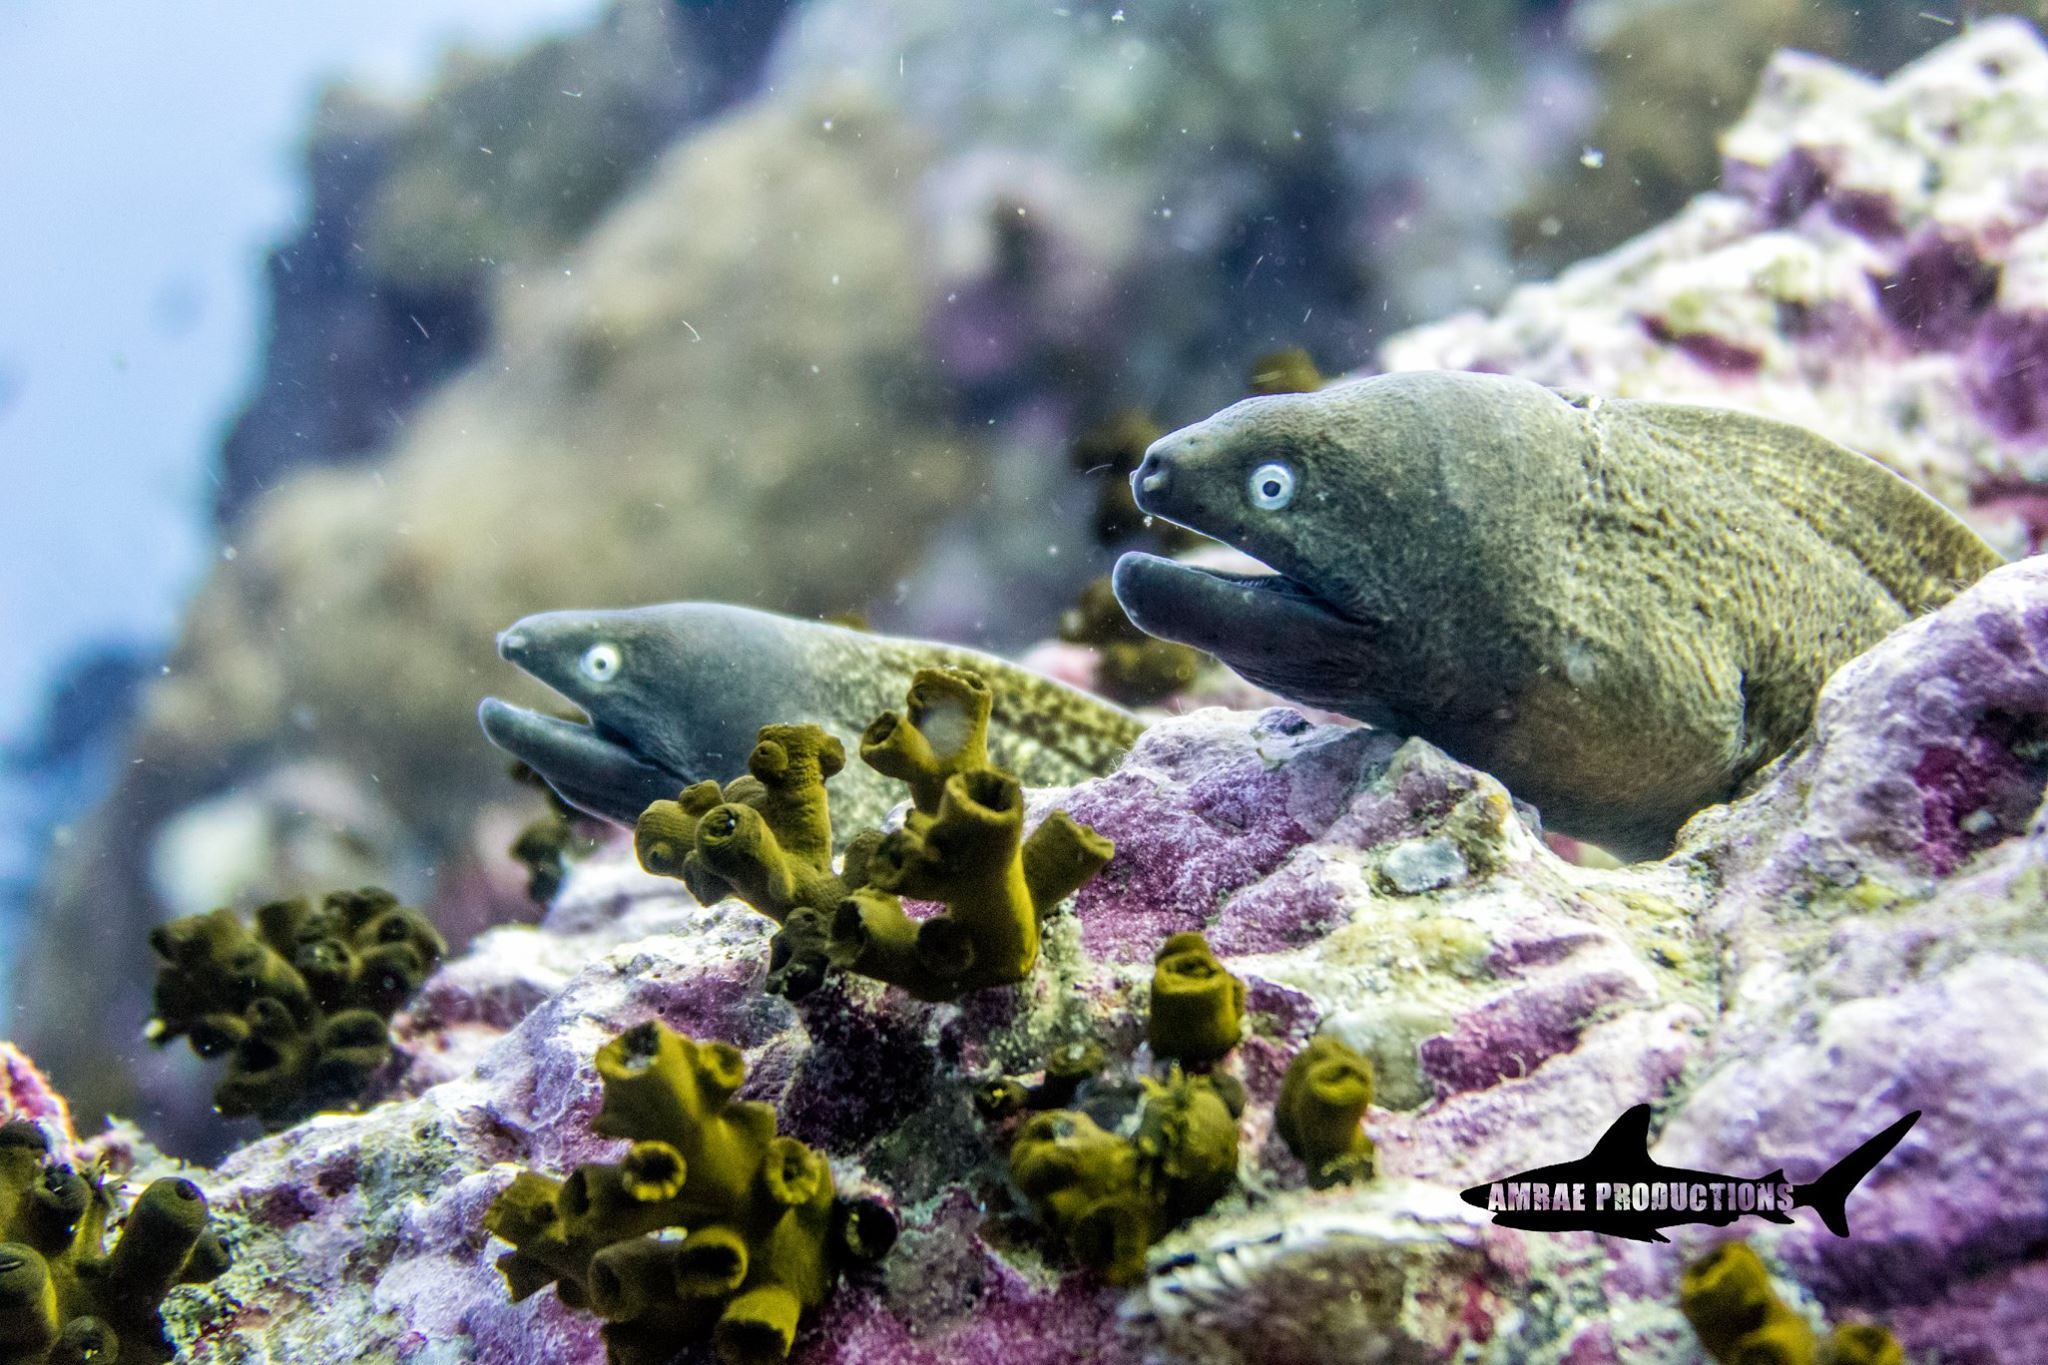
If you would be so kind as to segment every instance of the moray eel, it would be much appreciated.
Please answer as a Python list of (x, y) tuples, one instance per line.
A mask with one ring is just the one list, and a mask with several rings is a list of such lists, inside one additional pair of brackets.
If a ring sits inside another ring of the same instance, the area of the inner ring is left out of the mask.
[[(862, 732), (878, 715), (900, 708), (913, 671), (929, 664), (972, 668), (992, 682), (996, 693), (989, 738), (990, 758), (1033, 786), (1063, 786), (1110, 771), (1139, 734), (1143, 724), (1124, 710), (1015, 665), (969, 649), (877, 635), (731, 605), (681, 603), (613, 611), (557, 611), (524, 618), (498, 636), (498, 653), (581, 708), (589, 723), (561, 719), (486, 697), (478, 711), (487, 738), (537, 771), (564, 800), (586, 812), (630, 827), (647, 805), (702, 779), (727, 780), (743, 773), (760, 727), (775, 723), (816, 722), (840, 737), (852, 755)], [(832, 782), (831, 795), (844, 838), (877, 823), (901, 797), (901, 787), (853, 760)]]
[(1113, 587), (1131, 619), (1148, 633), (1212, 652), (1249, 680), (1287, 697), (1421, 737), (1499, 779), (1542, 811), (1548, 826), (1634, 859), (1665, 855), (1687, 817), (1732, 795), (1746, 778), (1801, 737), (1827, 675), (1909, 618), (1937, 607), (2002, 560), (1950, 512), (1878, 463), (1797, 427), (1730, 410), (1599, 398), (1493, 374), (1421, 372), (1384, 375), (1312, 393), (1249, 399), (1154, 443), (1131, 478), (1141, 510), (1236, 546), (1276, 572), (1269, 576), (1218, 573), (1139, 553), (1119, 560)]

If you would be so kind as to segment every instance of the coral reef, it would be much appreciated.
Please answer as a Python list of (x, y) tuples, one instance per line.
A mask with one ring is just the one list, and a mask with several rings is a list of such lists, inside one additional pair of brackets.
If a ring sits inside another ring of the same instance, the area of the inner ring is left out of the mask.
[(230, 1257), (210, 1219), (207, 1201), (195, 1183), (180, 1177), (155, 1180), (134, 1200), (110, 1252), (103, 1246), (116, 1204), (101, 1173), (52, 1159), (46, 1135), (34, 1122), (18, 1118), (0, 1125), (0, 1359), (11, 1365), (159, 1365), (173, 1358), (159, 1306), (176, 1285), (210, 1282), (229, 1268)]
[(656, 1022), (637, 1027), (604, 1046), (595, 1056), (604, 1101), (591, 1126), (597, 1133), (634, 1144), (621, 1161), (579, 1165), (564, 1181), (524, 1171), (493, 1202), (484, 1218), (490, 1231), (514, 1245), (497, 1263), (517, 1301), (553, 1283), (563, 1303), (601, 1316), (608, 1358), (617, 1365), (661, 1365), (687, 1340), (711, 1340), (728, 1365), (759, 1365), (787, 1358), (801, 1317), (821, 1303), (842, 1266), (877, 1260), (895, 1239), (894, 1219), (881, 1204), (837, 1199), (830, 1166), (822, 1156), (794, 1138), (778, 1135), (770, 1106), (733, 1098), (747, 1077), (742, 1055), (729, 1044), (696, 1042)]
[[(2007, 567), (1834, 675), (1807, 743), (1687, 826), (1671, 860), (1616, 870), (1562, 861), (1498, 784), (1424, 744), (1282, 710), (1166, 718), (1110, 777), (1018, 796), (1024, 826), (1055, 807), (1117, 842), (1118, 856), (1040, 931), (1039, 964), (1018, 986), (934, 1004), (842, 976), (798, 1007), (759, 988), (772, 922), (734, 899), (704, 905), (609, 848), (573, 866), (541, 925), (495, 928), (431, 981), (393, 1026), (413, 1060), (384, 1105), (302, 1124), (231, 1154), (206, 1191), (237, 1253), (223, 1276), (163, 1301), (167, 1340), (192, 1356), (387, 1365), (441, 1353), (487, 1365), (603, 1360), (601, 1321), (546, 1292), (509, 1303), (483, 1223), (520, 1168), (627, 1167), (631, 1144), (592, 1133), (605, 1100), (588, 1060), (609, 1038), (649, 1023), (731, 1042), (748, 1074), (733, 1102), (771, 1105), (851, 1199), (890, 1190), (903, 1230), (890, 1259), (824, 1298), (788, 1345), (803, 1364), (1188, 1360), (1196, 1365), (1300, 1365), (1340, 1358), (1465, 1365), (1696, 1361), (1700, 1341), (1679, 1307), (1686, 1268), (1715, 1237), (1687, 1229), (1665, 1247), (1494, 1228), (1456, 1189), (1575, 1154), (1632, 1104), (1660, 1106), (1659, 1161), (1708, 1169), (1817, 1175), (1853, 1133), (1913, 1106), (1923, 1119), (1851, 1202), (1856, 1236), (1836, 1239), (1806, 1213), (1757, 1237), (1777, 1301), (1806, 1322), (1882, 1319), (1908, 1358), (2027, 1365), (2048, 1359), (2048, 1138), (2037, 1118), (2048, 1080), (2048, 950), (2038, 914), (2048, 861), (2041, 736), (2048, 725), (2048, 566)], [(328, 529), (306, 538), (262, 511), (193, 624), (193, 653), (156, 693), (145, 755), (213, 775), (221, 748), (260, 749), (302, 702), (308, 735), (344, 736), (417, 807), (489, 771), (479, 756), (438, 769), (428, 700), (468, 666), (451, 641), (514, 616), (494, 595), (627, 593), (651, 569), (774, 596), (792, 564), (721, 540), (736, 483), (793, 520), (774, 541), (886, 585), (902, 570), (862, 500), (869, 482), (929, 513), (953, 495), (917, 398), (872, 381), (925, 343), (914, 232), (878, 262), (855, 188), (930, 164), (851, 105), (827, 101), (797, 119), (732, 120), (691, 145), (778, 188), (739, 195), (701, 162), (663, 161), (647, 203), (624, 200), (574, 267), (601, 306), (553, 281), (515, 292), (500, 355), (432, 400), (381, 493), (331, 508), (292, 488), (269, 500)], [(1788, 58), (1734, 138), (1731, 192), (1696, 202), (1672, 226), (1481, 319), (1465, 318), (1390, 345), (1386, 357), (1494, 366), (1583, 387), (1742, 401), (1876, 451), (2025, 543), (2036, 452), (2028, 415), (2038, 145), (2048, 53), (2019, 25), (1987, 24), (1885, 86)], [(1196, 931), (1245, 990), (1239, 1045), (1202, 1076), (1161, 1084), (1151, 1136), (1222, 1133), (1213, 1106), (1241, 1085), (1242, 1183), (1141, 1249), (1098, 1178), (1125, 1159), (1055, 1109), (1083, 1115), (1138, 1166), (1146, 982), (1162, 939)], [(1302, 1107), (1290, 1060), (1342, 1044), (1371, 1064), (1373, 1154), (1374, 1180), (1299, 1179), (1286, 1149)], [(462, 439), (586, 452), (578, 476), (644, 510), (680, 478), (704, 493), (703, 550), (580, 507), (537, 454), (504, 489), (418, 452)], [(1005, 16), (935, 5), (925, 44), (837, 27), (857, 7), (825, 0), (804, 44), (910, 68)], [(1016, 67), (1075, 99), (1169, 49), (1156, 28), (1119, 54), (1099, 10), (1077, 6), (1045, 45), (1097, 43), (1091, 62)], [(1050, 1259), (975, 1111), (1040, 1133), (1063, 1248)], [(83, 926), (140, 899), (72, 872), (45, 995), (86, 1000)], [(134, 785), (81, 849), (125, 848), (203, 784)], [(645, 276), (601, 265), (623, 241), (687, 256), (694, 292), (648, 297)], [(790, 454), (854, 446), (891, 453), (842, 486)], [(530, 574), (469, 526), (516, 527), (556, 562)], [(742, 345), (684, 318), (799, 329), (777, 347)], [(781, 425), (813, 383), (839, 416), (828, 433)], [(1889, 1360), (1877, 1328), (1837, 1328), (1835, 1353)], [(730, 250), (706, 262), (665, 230), (690, 217)], [(727, 290), (735, 261), (766, 258), (778, 286)], [(441, 679), (419, 702), (386, 685), (415, 663)], [(944, 106), (970, 96), (911, 78), (902, 97)], [(55, 1103), (8, 1058), (8, 1096)], [(680, 448), (657, 480), (625, 456)], [(973, 1086), (1041, 1057), (1043, 1079)], [(1229, 219), (1186, 228), (1196, 260)], [(107, 1046), (81, 1027), (70, 1051), (98, 1062)], [(585, 396), (545, 359), (573, 352)], [(767, 781), (728, 802), (765, 812)]]
[(227, 1056), (228, 1072), (215, 1090), (215, 1105), (226, 1117), (257, 1116), (274, 1129), (324, 1107), (352, 1104), (391, 1054), (388, 1021), (413, 995), (445, 954), (445, 943), (424, 917), (379, 888), (329, 893), (316, 908), (303, 899), (273, 902), (258, 908), (252, 931), (231, 908), (172, 920), (152, 931), (150, 943), (159, 960), (150, 1037), (160, 1047), (185, 1036), (200, 1057)]
[[(769, 988), (794, 999), (807, 995), (836, 967), (899, 987), (924, 1000), (951, 1000), (964, 993), (1023, 981), (1037, 962), (1042, 918), (1109, 861), (1113, 846), (1057, 810), (1025, 837), (1022, 789), (1015, 777), (989, 766), (986, 738), (994, 694), (981, 676), (961, 669), (926, 668), (912, 678), (904, 711), (878, 717), (861, 738), (861, 758), (869, 767), (908, 786), (913, 809), (900, 830), (859, 834), (847, 846), (842, 871), (833, 868), (834, 841), (825, 785), (846, 763), (842, 743), (816, 725), (765, 726), (748, 760), (749, 775), (724, 785), (706, 781), (642, 813), (634, 843), (643, 868), (682, 880), (702, 904), (734, 895), (782, 926), (773, 943)], [(940, 902), (945, 910), (922, 920), (906, 914), (903, 897)]]
[[(889, 1261), (832, 1293), (791, 1347), (803, 1363), (1176, 1358), (1214, 1365), (1386, 1357), (1431, 1365), (1690, 1360), (1698, 1340), (1679, 1308), (1682, 1270), (1718, 1242), (1713, 1230), (1675, 1229), (1668, 1247), (1496, 1228), (1456, 1190), (1576, 1155), (1631, 1105), (1654, 1101), (1667, 1116), (1652, 1156), (1668, 1165), (1811, 1179), (1840, 1157), (1843, 1139), (1918, 1107), (1917, 1126), (1850, 1199), (1851, 1239), (1836, 1238), (1807, 1212), (1755, 1235), (1783, 1303), (1808, 1322), (1881, 1321), (1910, 1357), (2034, 1365), (2048, 1349), (2048, 1280), (2029, 1230), (2047, 1216), (2048, 1148), (2037, 1123), (2048, 960), (2037, 913), (2048, 844), (2025, 718), (2048, 716), (2048, 563), (2010, 565), (1853, 663), (1823, 693), (1814, 740), (1762, 776), (1749, 796), (1695, 818), (1671, 861), (1607, 870), (1560, 861), (1495, 783), (1415, 741), (1314, 724), (1293, 712), (1202, 712), (1159, 722), (1112, 776), (1025, 797), (1028, 815), (1058, 807), (1117, 841), (1118, 856), (1047, 929), (1029, 982), (935, 1006), (846, 977), (798, 1008), (759, 989), (772, 922), (736, 899), (707, 905), (606, 849), (576, 865), (541, 926), (498, 928), (436, 976), (398, 1027), (413, 1061), (387, 1105), (302, 1126), (231, 1156), (208, 1193), (235, 1233), (238, 1268), (173, 1314), (173, 1339), (243, 1337), (285, 1362), (398, 1360), (408, 1341), (451, 1339), (483, 1365), (602, 1359), (599, 1322), (543, 1293), (510, 1305), (476, 1230), (516, 1164), (546, 1171), (625, 1160), (628, 1145), (589, 1133), (603, 1100), (587, 1063), (607, 1038), (653, 1019), (745, 1054), (746, 1090), (831, 1163), (841, 1193), (890, 1192), (903, 1230)], [(1163, 940), (1196, 931), (1245, 990), (1241, 1041), (1144, 1124), (1148, 985)], [(1239, 1183), (1137, 1252), (1130, 1208), (1083, 1213), (1111, 1196), (1140, 1135), (1214, 1111), (1241, 1087)], [(1342, 1044), (1370, 1063), (1375, 1092), (1361, 1124), (1334, 1104), (1317, 1117), (1346, 1142), (1370, 1131), (1373, 1179), (1328, 1181), (1301, 1139), (1301, 1083)], [(1008, 1171), (1006, 1137), (1047, 1212)]]

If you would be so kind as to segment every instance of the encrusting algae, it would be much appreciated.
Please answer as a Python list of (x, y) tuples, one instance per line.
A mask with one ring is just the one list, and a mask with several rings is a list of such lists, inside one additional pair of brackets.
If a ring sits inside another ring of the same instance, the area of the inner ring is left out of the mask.
[(149, 1039), (160, 1047), (183, 1035), (201, 1057), (228, 1056), (229, 1072), (216, 1089), (215, 1105), (226, 1117), (257, 1116), (274, 1131), (323, 1108), (350, 1105), (391, 1052), (389, 1021), (439, 963), (446, 945), (427, 919), (379, 888), (329, 893), (317, 908), (302, 899), (273, 902), (256, 911), (254, 932), (229, 908), (167, 921), (152, 932), (151, 945), (160, 960)]
[(1805, 1319), (1777, 1296), (1763, 1262), (1746, 1243), (1735, 1241), (1722, 1244), (1685, 1268), (1680, 1281), (1680, 1308), (1700, 1340), (1702, 1349), (1720, 1365), (1904, 1365), (1903, 1351), (1887, 1329), (1869, 1324), (1845, 1324), (1822, 1339)]
[(763, 1102), (734, 1100), (747, 1070), (738, 1048), (719, 1042), (698, 1042), (651, 1021), (620, 1035), (595, 1054), (604, 1099), (592, 1129), (634, 1143), (621, 1162), (581, 1164), (562, 1181), (525, 1170), (496, 1199), (485, 1217), (488, 1230), (514, 1246), (497, 1261), (516, 1302), (553, 1283), (563, 1304), (599, 1315), (612, 1365), (662, 1365), (688, 1343), (710, 1341), (727, 1365), (764, 1365), (787, 1357), (802, 1315), (822, 1302), (843, 1267), (878, 1260), (895, 1241), (895, 1217), (877, 1201), (839, 1198), (826, 1158), (794, 1138), (778, 1135), (774, 1111)]
[[(1113, 852), (1111, 843), (1056, 810), (1026, 839), (1022, 787), (1014, 776), (990, 766), (985, 745), (993, 694), (981, 676), (966, 670), (928, 667), (915, 673), (904, 712), (882, 715), (863, 734), (859, 756), (872, 768), (907, 785), (913, 807), (900, 831), (867, 831), (850, 842), (837, 872), (832, 863), (833, 832), (825, 783), (845, 766), (841, 742), (816, 725), (771, 725), (761, 729), (745, 775), (721, 786), (708, 780), (647, 808), (635, 828), (635, 851), (648, 872), (679, 878), (701, 903), (733, 895), (781, 925), (771, 950), (770, 989), (795, 999), (816, 988), (830, 969), (850, 970), (936, 1002), (1024, 980), (1038, 959), (1040, 919), (1102, 868)], [(943, 903), (944, 912), (919, 921), (905, 913), (901, 896)]]
[(177, 1285), (210, 1281), (228, 1268), (230, 1256), (210, 1225), (207, 1202), (195, 1183), (176, 1177), (153, 1181), (134, 1202), (111, 1252), (103, 1250), (106, 1229), (116, 1210), (106, 1184), (96, 1172), (83, 1173), (51, 1158), (46, 1137), (35, 1124), (18, 1119), (0, 1126), (0, 1295), (0, 1365), (160, 1365), (173, 1357), (160, 1314), (161, 1301)]

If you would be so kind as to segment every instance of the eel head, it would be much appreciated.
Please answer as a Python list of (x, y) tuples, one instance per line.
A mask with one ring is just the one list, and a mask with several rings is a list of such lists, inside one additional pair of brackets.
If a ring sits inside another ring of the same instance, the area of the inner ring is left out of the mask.
[(1357, 492), (1341, 474), (1342, 450), (1334, 449), (1317, 416), (1317, 394), (1253, 398), (1153, 443), (1131, 480), (1140, 509), (1228, 544), (1270, 568), (1268, 573), (1231, 572), (1134, 552), (1121, 557), (1112, 576), (1115, 595), (1132, 621), (1149, 634), (1210, 652), (1250, 681), (1297, 701), (1372, 721), (1386, 721), (1385, 709), (1367, 685), (1384, 629), (1371, 595), (1344, 578), (1345, 563), (1358, 558)]
[(573, 807), (630, 827), (646, 806), (706, 777), (722, 778), (740, 770), (758, 732), (758, 692), (786, 668), (787, 645), (768, 614), (707, 603), (680, 603), (616, 611), (557, 611), (526, 617), (498, 635), (499, 654), (573, 703), (588, 720), (563, 719), (488, 696), (479, 706), (479, 722), (491, 742), (533, 768)]

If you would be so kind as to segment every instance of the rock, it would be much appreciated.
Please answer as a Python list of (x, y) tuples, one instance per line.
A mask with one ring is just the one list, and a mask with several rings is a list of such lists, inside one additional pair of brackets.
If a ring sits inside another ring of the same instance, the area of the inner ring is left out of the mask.
[[(796, 1006), (760, 991), (770, 925), (734, 901), (701, 908), (612, 846), (579, 866), (542, 924), (492, 930), (430, 982), (396, 1032), (409, 1060), (378, 1109), (318, 1119), (235, 1152), (206, 1185), (234, 1234), (237, 1265), (222, 1282), (176, 1295), (180, 1337), (285, 1362), (350, 1359), (600, 1360), (593, 1323), (543, 1294), (515, 1307), (494, 1274), (481, 1212), (519, 1164), (556, 1172), (616, 1148), (587, 1130), (598, 1096), (590, 1055), (616, 1031), (651, 1018), (746, 1051), (748, 1090), (832, 1159), (841, 1182), (892, 1198), (904, 1235), (877, 1273), (846, 1282), (798, 1340), (797, 1361), (1198, 1361), (1611, 1362), (1694, 1358), (1675, 1300), (1676, 1269), (1721, 1234), (1681, 1227), (1667, 1246), (1502, 1230), (1455, 1196), (1463, 1187), (1582, 1154), (1627, 1106), (1648, 1100), (1661, 1114), (1654, 1155), (1669, 1164), (1806, 1181), (1909, 1108), (1923, 1118), (1848, 1202), (1848, 1240), (1800, 1213), (1789, 1226), (1746, 1225), (1795, 1305), (1888, 1321), (1912, 1350), (1988, 1365), (2036, 1362), (2048, 1313), (2048, 1130), (2033, 1118), (2048, 1080), (2048, 934), (2037, 913), (2048, 860), (2039, 768), (2028, 819), (1986, 825), (1972, 841), (1887, 838), (1898, 783), (1995, 713), (2026, 727), (2048, 714), (2048, 563), (2011, 566), (1846, 667), (1827, 687), (1815, 740), (1765, 774), (1749, 796), (1696, 818), (1668, 863), (1596, 871), (1559, 860), (1497, 784), (1420, 743), (1312, 723), (1294, 713), (1205, 711), (1160, 723), (1113, 776), (1031, 796), (1032, 819), (1063, 806), (1118, 841), (1118, 858), (1048, 929), (1044, 963), (1029, 984), (934, 1007), (852, 979)], [(1048, 1257), (969, 1101), (977, 1080), (1041, 1061), (1055, 1041), (1085, 1031), (1105, 1041), (1119, 1075), (1141, 1068), (1147, 948), (1181, 928), (1201, 928), (1249, 990), (1249, 1036), (1223, 1065), (1247, 1090), (1240, 1189), (1154, 1247), (1146, 1281), (1121, 1294)], [(1320, 1026), (1377, 1055), (1382, 1093), (1366, 1119), (1380, 1168), (1372, 1182), (1313, 1192), (1271, 1130), (1285, 1060)], [(1944, 771), (1940, 808), (2021, 805), (2002, 730), (1980, 738), (1976, 765)]]
[(2036, 486), (2048, 479), (2048, 390), (2033, 359), (2048, 349), (2048, 51), (2038, 30), (2016, 19), (1984, 20), (1882, 83), (1815, 57), (1786, 52), (1773, 59), (1755, 103), (1722, 142), (1727, 165), (1721, 190), (1697, 198), (1669, 222), (1544, 284), (1519, 288), (1493, 316), (1466, 313), (1393, 340), (1381, 352), (1384, 367), (1487, 369), (1610, 395), (1738, 406), (1807, 426), (1883, 461), (1965, 514), (1998, 545), (2015, 552), (2040, 544), (2048, 508)]

